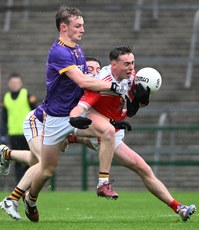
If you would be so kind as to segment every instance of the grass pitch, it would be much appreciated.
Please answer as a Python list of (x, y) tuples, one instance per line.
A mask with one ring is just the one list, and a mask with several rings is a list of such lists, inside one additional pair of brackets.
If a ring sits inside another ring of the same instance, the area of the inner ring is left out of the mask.
[[(98, 198), (94, 192), (42, 192), (39, 199), (38, 206), (40, 214), (40, 221), (37, 223), (30, 222), (26, 217), (24, 213), (24, 208), (22, 202), (19, 209), (22, 217), (22, 221), (17, 221), (13, 220), (0, 209), (0, 229), (5, 230), (15, 229), (16, 230), (33, 230), (31, 229), (44, 230), (46, 229), (51, 230), (88, 230), (97, 229), (104, 230), (108, 229), (115, 230), (159, 230), (163, 229), (168, 230), (172, 229), (179, 230), (189, 229), (190, 230), (195, 230), (199, 229), (199, 216), (197, 212), (193, 215), (191, 219), (185, 223), (181, 221), (180, 217), (176, 214), (168, 207), (148, 192), (119, 192), (120, 196), (118, 200), (109, 200), (102, 198)], [(199, 192), (177, 192), (173, 194), (176, 199), (186, 204), (194, 204), (199, 207)], [(0, 192), (0, 199), (2, 200), (8, 193)]]

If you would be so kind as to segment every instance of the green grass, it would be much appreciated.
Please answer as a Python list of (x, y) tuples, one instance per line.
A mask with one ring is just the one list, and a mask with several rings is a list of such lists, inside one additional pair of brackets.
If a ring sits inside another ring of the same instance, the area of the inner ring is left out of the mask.
[[(0, 209), (0, 229), (5, 230), (15, 229), (26, 230), (38, 229), (59, 230), (65, 229), (76, 230), (88, 230), (97, 229), (104, 230), (108, 229), (115, 230), (126, 230), (130, 229), (137, 230), (157, 230), (164, 229), (168, 230), (173, 229), (178, 230), (182, 230), (186, 229), (193, 230), (199, 229), (198, 213), (197, 212), (192, 216), (191, 220), (185, 223), (181, 221), (180, 217), (173, 212), (169, 207), (158, 200), (148, 192), (120, 192), (120, 198), (117, 200), (107, 200), (103, 198), (98, 198), (94, 192), (42, 192), (39, 199), (38, 206), (40, 214), (40, 221), (37, 223), (32, 223), (25, 217), (23, 204), (20, 205), (20, 213), (22, 217), (22, 221), (17, 221), (13, 220)], [(195, 203), (199, 208), (199, 196), (198, 192), (177, 192), (173, 194), (176, 199), (186, 204)], [(1, 200), (8, 194), (1, 192), (0, 197)]]

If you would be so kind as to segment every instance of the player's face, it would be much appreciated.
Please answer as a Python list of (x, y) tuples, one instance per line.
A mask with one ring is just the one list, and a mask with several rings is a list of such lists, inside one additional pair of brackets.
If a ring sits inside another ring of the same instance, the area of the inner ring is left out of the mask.
[(131, 52), (130, 54), (120, 55), (118, 59), (112, 62), (112, 66), (113, 72), (117, 79), (120, 80), (125, 79), (129, 79), (131, 76), (135, 66), (135, 59), (133, 54)]
[(84, 27), (84, 21), (82, 17), (71, 16), (70, 19), (70, 21), (68, 25), (67, 25), (64, 23), (62, 24), (63, 28), (63, 30), (69, 41), (70, 40), (72, 42), (76, 42), (80, 40), (81, 40), (83, 33), (85, 32)]
[(88, 72), (89, 72), (94, 76), (98, 74), (100, 70), (100, 66), (98, 62), (94, 61), (88, 61), (86, 62), (88, 67)]
[(19, 91), (22, 86), (22, 83), (21, 79), (16, 77), (13, 77), (9, 80), (8, 85), (8, 86), (11, 92), (15, 92)]

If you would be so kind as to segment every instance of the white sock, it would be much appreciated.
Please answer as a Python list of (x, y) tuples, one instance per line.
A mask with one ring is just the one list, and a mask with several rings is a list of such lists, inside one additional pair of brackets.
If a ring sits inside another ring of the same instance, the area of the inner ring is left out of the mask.
[(30, 200), (29, 195), (29, 191), (26, 195), (26, 199), (29, 205), (32, 207), (36, 206), (36, 202)]
[(103, 185), (105, 181), (106, 182), (109, 182), (109, 178), (108, 177), (106, 178), (99, 178), (99, 179), (98, 183), (97, 188)]

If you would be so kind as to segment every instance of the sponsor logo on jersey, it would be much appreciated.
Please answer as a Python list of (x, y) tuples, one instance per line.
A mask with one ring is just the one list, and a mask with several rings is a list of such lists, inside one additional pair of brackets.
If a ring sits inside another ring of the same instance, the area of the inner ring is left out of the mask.
[(83, 73), (84, 71), (84, 65), (78, 65), (78, 67)]

